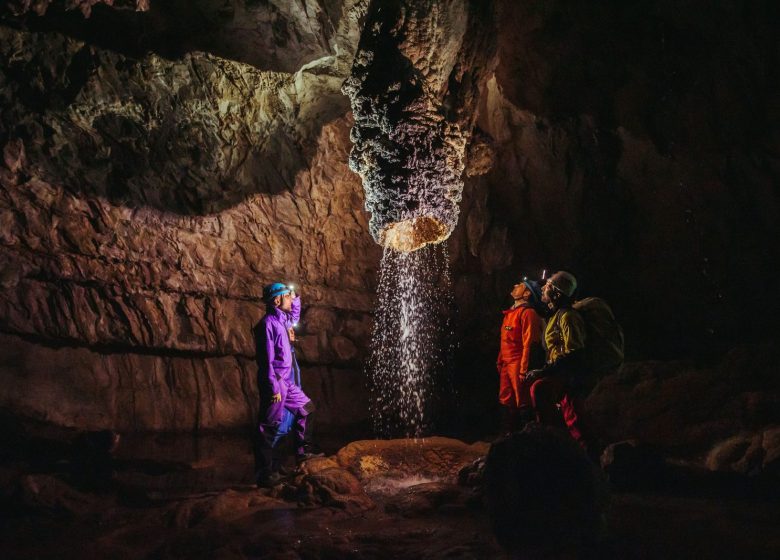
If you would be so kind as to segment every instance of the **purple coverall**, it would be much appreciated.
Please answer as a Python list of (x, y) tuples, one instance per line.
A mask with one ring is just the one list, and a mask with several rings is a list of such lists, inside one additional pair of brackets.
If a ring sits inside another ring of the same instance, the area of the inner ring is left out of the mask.
[[(272, 466), (272, 447), (282, 420), (284, 409), (289, 410), (295, 417), (292, 429), (295, 438), (296, 452), (299, 456), (304, 454), (304, 440), (306, 428), (306, 419), (312, 408), (311, 401), (293, 381), (292, 360), (292, 351), (288, 330), (299, 320), (301, 304), (297, 295), (292, 301), (291, 311), (287, 313), (274, 306), (269, 306), (265, 315), (255, 328), (255, 338), (258, 367), (258, 385), (260, 396), (260, 411), (258, 431), (258, 439), (255, 450), (257, 477), (261, 478), (270, 474)], [(281, 394), (281, 402), (272, 402), (275, 394)]]

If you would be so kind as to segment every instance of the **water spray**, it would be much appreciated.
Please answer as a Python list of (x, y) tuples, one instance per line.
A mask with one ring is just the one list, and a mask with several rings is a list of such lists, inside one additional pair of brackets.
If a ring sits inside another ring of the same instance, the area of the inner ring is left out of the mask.
[(452, 296), (448, 265), (448, 256), (444, 244), (405, 253), (386, 248), (382, 258), (379, 281), (377, 306), (368, 371), (372, 393), (371, 410), (376, 432), (381, 436), (422, 437), (431, 428), (430, 413), (434, 391), (445, 379), (452, 350), (449, 311)]

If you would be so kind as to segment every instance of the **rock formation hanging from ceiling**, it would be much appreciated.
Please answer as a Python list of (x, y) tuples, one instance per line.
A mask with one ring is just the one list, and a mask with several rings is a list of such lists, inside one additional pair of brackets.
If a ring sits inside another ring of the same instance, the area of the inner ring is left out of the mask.
[(457, 224), (462, 191), (466, 152), (475, 119), (479, 89), (491, 71), (495, 32), (493, 2), (461, 0), (451, 1), (428, 0), (423, 2), (411, 0), (404, 2), (374, 2), (369, 11), (352, 70), (342, 90), (350, 99), (355, 120), (351, 135), (354, 144), (350, 157), (350, 167), (361, 176), (366, 196), (366, 209), (371, 212), (370, 231), (375, 240), (382, 245), (401, 251), (411, 251), (429, 243), (438, 243), (448, 238)]

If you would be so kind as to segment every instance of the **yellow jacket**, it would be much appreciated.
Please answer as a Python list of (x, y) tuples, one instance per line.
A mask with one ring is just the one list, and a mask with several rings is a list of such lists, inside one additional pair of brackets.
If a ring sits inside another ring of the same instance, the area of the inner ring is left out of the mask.
[(548, 363), (553, 363), (562, 357), (585, 347), (586, 336), (585, 323), (579, 312), (571, 308), (560, 309), (550, 318), (545, 331), (545, 339), (548, 355)]

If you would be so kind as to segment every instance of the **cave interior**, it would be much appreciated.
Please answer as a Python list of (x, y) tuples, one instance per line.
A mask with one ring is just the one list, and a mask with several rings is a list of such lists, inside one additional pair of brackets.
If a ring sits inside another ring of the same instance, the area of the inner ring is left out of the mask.
[[(780, 255), (780, 4), (770, 0), (602, 0), (1, 0), (0, 15), (0, 535), (3, 558), (760, 558), (780, 558), (780, 305), (776, 285)], [(625, 333), (625, 362), (619, 371), (602, 377), (584, 403), (605, 450), (597, 466), (564, 434), (534, 426), (506, 437), (501, 431), (496, 366), (501, 318), (514, 283), (564, 269), (578, 277), (578, 297), (597, 296), (608, 302)], [(264, 314), (263, 285), (278, 281), (295, 283), (304, 307), (294, 344), (305, 391), (316, 405), (314, 436), (324, 454), (294, 469), (283, 441), (280, 455), (291, 476), (270, 490), (254, 487), (252, 447), (260, 405), (253, 329)], [(382, 295), (384, 263), (398, 252), (418, 255), (420, 292), (438, 294), (423, 325), (437, 362), (415, 438), (399, 424), (377, 424), (377, 407), (396, 415), (392, 399), (376, 397), (376, 319), (398, 300)]]

